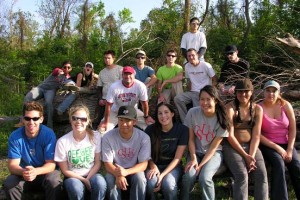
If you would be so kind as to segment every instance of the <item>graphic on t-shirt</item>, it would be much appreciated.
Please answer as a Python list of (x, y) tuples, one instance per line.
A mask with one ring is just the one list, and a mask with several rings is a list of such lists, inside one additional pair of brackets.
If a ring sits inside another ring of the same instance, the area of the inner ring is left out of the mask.
[(198, 125), (195, 125), (193, 128), (195, 134), (201, 142), (204, 138), (209, 144), (212, 141), (215, 136), (215, 134), (213, 130), (211, 129), (210, 125), (208, 125), (204, 123), (203, 122), (202, 127)]
[(121, 148), (123, 149), (119, 149), (117, 152), (118, 156), (122, 158), (133, 158), (135, 154), (135, 149), (133, 148)]
[(117, 97), (120, 101), (125, 102), (130, 102), (136, 99), (137, 98), (137, 94), (133, 93), (121, 93), (123, 94), (119, 94)]
[(89, 164), (94, 161), (94, 157), (91, 156), (94, 155), (92, 151), (93, 151), (93, 147), (91, 146), (89, 147), (88, 147), (81, 149), (72, 150), (68, 151), (68, 159), (72, 166), (72, 168), (76, 168), (78, 169), (85, 168), (89, 168)]

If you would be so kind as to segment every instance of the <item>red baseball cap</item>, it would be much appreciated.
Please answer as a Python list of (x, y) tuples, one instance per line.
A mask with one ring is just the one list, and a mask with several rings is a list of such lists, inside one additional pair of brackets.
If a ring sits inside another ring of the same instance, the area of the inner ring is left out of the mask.
[(126, 66), (124, 67), (123, 68), (123, 73), (128, 73), (135, 74), (135, 70), (130, 66)]
[(63, 70), (62, 72), (62, 69), (61, 69), (57, 67), (58, 68), (55, 68), (52, 72), (53, 77), (54, 76), (59, 76), (57, 75), (62, 74)]

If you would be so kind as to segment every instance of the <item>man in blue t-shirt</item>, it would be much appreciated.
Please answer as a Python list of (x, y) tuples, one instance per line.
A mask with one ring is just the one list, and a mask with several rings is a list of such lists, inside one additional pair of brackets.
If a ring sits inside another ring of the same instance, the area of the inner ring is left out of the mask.
[(146, 54), (145, 51), (139, 50), (136, 54), (136, 66), (133, 66), (134, 69), (136, 73), (135, 76), (136, 79), (142, 82), (146, 85), (147, 89), (148, 97), (150, 99), (152, 91), (153, 86), (154, 86), (157, 80), (154, 69), (150, 67), (145, 65), (146, 58)]
[(43, 119), (43, 106), (37, 102), (28, 102), (24, 104), (23, 111), (23, 116), (22, 120), (25, 125), (12, 132), (8, 140), (8, 168), (11, 174), (5, 179), (3, 186), (7, 199), (23, 199), (24, 197), (23, 193), (27, 191), (43, 191), (45, 194), (45, 199), (51, 200), (58, 199), (61, 192), (61, 183), (60, 172), (56, 169), (56, 165), (54, 161), (54, 154), (56, 142), (56, 137), (52, 129), (42, 125)]

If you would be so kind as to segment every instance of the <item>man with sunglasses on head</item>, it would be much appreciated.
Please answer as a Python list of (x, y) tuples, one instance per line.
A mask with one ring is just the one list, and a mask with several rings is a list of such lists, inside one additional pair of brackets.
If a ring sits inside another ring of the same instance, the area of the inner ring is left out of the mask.
[(183, 74), (183, 68), (179, 65), (175, 63), (177, 56), (177, 52), (174, 50), (168, 50), (166, 54), (166, 58), (167, 62), (166, 65), (160, 67), (158, 70), (156, 75), (158, 80), (157, 86), (159, 95), (158, 100), (158, 104), (161, 102), (165, 102), (170, 103), (170, 100), (174, 98), (177, 95), (183, 92), (182, 84)]
[(147, 89), (147, 93), (150, 100), (151, 97), (152, 91), (152, 89), (155, 84), (157, 80), (154, 69), (150, 67), (145, 65), (146, 58), (146, 54), (145, 51), (144, 51), (141, 50), (137, 51), (135, 56), (136, 60), (136, 66), (133, 66), (134, 69), (136, 73), (135, 78), (145, 84)]
[(7, 199), (17, 200), (22, 199), (31, 199), (23, 196), (30, 191), (43, 191), (45, 194), (45, 199), (50, 200), (61, 199), (59, 198), (61, 191), (61, 183), (60, 172), (56, 169), (56, 165), (54, 161), (54, 154), (56, 142), (56, 136), (52, 129), (49, 128), (42, 124), (43, 120), (43, 107), (39, 102), (26, 102), (23, 107), (23, 115), (22, 120), (25, 125), (12, 132), (8, 140), (8, 168), (11, 174), (5, 179), (3, 186)]
[(226, 60), (222, 66), (221, 69), (220, 77), (218, 81), (218, 86), (220, 90), (222, 96), (227, 98), (229, 96), (233, 95), (235, 91), (235, 81), (244, 77), (244, 78), (248, 78), (249, 76), (250, 63), (243, 59), (238, 57), (238, 50), (236, 46), (234, 45), (229, 45), (227, 46), (226, 46), (224, 51), (226, 58)]
[(199, 30), (200, 26), (200, 19), (196, 17), (194, 17), (190, 19), (190, 32), (185, 33), (182, 37), (181, 44), (180, 48), (181, 47), (182, 54), (185, 58), (187, 62), (188, 61), (187, 54), (187, 50), (193, 48), (197, 51), (199, 58), (202, 62), (204, 59), (204, 55), (206, 51), (207, 47), (206, 37), (204, 33), (204, 32)]

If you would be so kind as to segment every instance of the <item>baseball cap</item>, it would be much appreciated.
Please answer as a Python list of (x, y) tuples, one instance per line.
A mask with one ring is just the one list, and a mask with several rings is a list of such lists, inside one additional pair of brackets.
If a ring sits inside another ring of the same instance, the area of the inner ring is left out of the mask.
[(89, 62), (85, 63), (85, 66), (90, 65), (93, 69), (94, 67), (94, 66), (92, 62)]
[(265, 83), (264, 88), (265, 89), (269, 87), (274, 87), (278, 90), (280, 90), (280, 86), (279, 83), (273, 80), (270, 80)]
[(62, 74), (62, 69), (57, 67), (58, 68), (55, 68), (52, 72), (53, 77), (54, 76), (59, 76), (57, 75)]
[(135, 74), (135, 70), (130, 66), (124, 66), (123, 69), (123, 73), (128, 73)]
[(118, 113), (117, 117), (120, 118), (125, 118), (133, 120), (136, 120), (137, 118), (137, 114), (136, 109), (132, 106), (121, 106), (118, 111)]
[(246, 78), (244, 79), (238, 80), (236, 83), (235, 90), (253, 90), (253, 85), (250, 79)]
[(232, 53), (237, 51), (237, 47), (234, 45), (228, 45), (229, 46), (226, 46), (224, 51), (227, 55), (227, 53)]
[(136, 52), (135, 56), (139, 55), (137, 54), (141, 54), (145, 56), (146, 56), (146, 55), (145, 51), (141, 50), (140, 50)]

